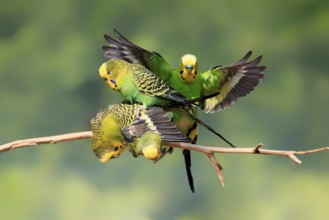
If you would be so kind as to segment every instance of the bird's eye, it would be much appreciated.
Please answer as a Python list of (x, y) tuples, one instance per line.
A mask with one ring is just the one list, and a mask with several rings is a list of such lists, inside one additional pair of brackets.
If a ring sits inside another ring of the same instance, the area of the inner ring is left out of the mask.
[(116, 147), (115, 146), (114, 151), (116, 151), (120, 148)]
[(182, 74), (183, 74), (183, 70), (180, 70), (179, 73)]

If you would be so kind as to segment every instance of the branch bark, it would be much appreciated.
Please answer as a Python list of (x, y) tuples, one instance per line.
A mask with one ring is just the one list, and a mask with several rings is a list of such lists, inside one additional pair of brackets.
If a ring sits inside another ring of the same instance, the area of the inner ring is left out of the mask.
[[(296, 155), (310, 154), (322, 151), (329, 150), (329, 147), (325, 147), (319, 148), (303, 151), (291, 151), (277, 150), (261, 149), (263, 146), (263, 144), (258, 144), (254, 147), (244, 148), (230, 148), (218, 147), (204, 146), (185, 143), (174, 143), (166, 143), (166, 146), (168, 146), (201, 152), (207, 155), (216, 172), (220, 182), (223, 187), (224, 185), (224, 178), (222, 172), (222, 167), (217, 161), (213, 153), (220, 153), (243, 154), (259, 154), (266, 155), (285, 156), (289, 158), (293, 162), (297, 164), (301, 164), (301, 160), (298, 159)], [(54, 144), (62, 142), (70, 141), (74, 140), (90, 138), (92, 137), (92, 131), (86, 131), (84, 132), (79, 132), (59, 135), (18, 140), (1, 145), (0, 146), (0, 153), (12, 150), (17, 148), (47, 144)]]
[(1, 153), (18, 148), (24, 147), (31, 146), (46, 144), (54, 144), (67, 141), (71, 141), (73, 140), (91, 138), (92, 136), (92, 132), (90, 131), (86, 131), (84, 132), (80, 132), (65, 134), (53, 136), (41, 137), (26, 139), (18, 140), (11, 142), (5, 144), (0, 146), (0, 153)]

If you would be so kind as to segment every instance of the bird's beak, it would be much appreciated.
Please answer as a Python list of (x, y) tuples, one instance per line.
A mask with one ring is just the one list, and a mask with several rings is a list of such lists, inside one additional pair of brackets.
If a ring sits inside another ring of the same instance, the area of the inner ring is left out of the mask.
[(108, 160), (114, 159), (120, 156), (120, 154), (113, 154), (113, 152), (109, 153), (107, 153), (100, 156), (99, 158), (100, 162), (104, 163), (110, 161)]
[(112, 159), (116, 158), (120, 155), (114, 154), (109, 158)]
[(185, 68), (188, 69), (193, 69), (193, 66), (191, 65), (186, 65)]

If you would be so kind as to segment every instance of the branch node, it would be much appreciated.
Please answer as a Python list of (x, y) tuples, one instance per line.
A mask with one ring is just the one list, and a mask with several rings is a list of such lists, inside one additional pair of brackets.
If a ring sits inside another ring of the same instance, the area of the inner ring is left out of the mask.
[(259, 150), (263, 145), (264, 147), (263, 143), (258, 143), (260, 144), (257, 144), (253, 150), (253, 153), (258, 154), (261, 152)]

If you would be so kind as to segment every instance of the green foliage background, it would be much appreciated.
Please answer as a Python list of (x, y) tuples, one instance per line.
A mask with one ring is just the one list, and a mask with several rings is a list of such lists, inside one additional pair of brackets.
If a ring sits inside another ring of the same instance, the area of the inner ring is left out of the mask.
[[(215, 114), (200, 116), (238, 146), (252, 146), (262, 141), (268, 149), (301, 150), (328, 145), (329, 117), (329, 64), (329, 1), (322, 0), (217, 1), (213, 0), (195, 1), (142, 1), (124, 0), (120, 1), (36, 0), (26, 1), (12, 0), (0, 3), (0, 143), (26, 138), (89, 130), (89, 120), (102, 108), (121, 100), (120, 95), (109, 90), (98, 76), (98, 67), (105, 60), (100, 45), (104, 44), (103, 33), (112, 34), (112, 29), (116, 28), (133, 41), (145, 48), (159, 52), (173, 65), (178, 65), (180, 56), (188, 52), (198, 56), (201, 69), (205, 70), (217, 64), (229, 64), (239, 59), (249, 50), (253, 50), (255, 55), (264, 54), (263, 64), (267, 65), (266, 76), (261, 85), (249, 96), (240, 100), (231, 108)], [(220, 187), (216, 175), (207, 157), (197, 153), (192, 154), (196, 193), (192, 194), (188, 187), (180, 149), (155, 165), (143, 158), (135, 159), (127, 152), (118, 159), (102, 165), (91, 152), (89, 139), (52, 145), (24, 148), (0, 155), (0, 219), (194, 219), (299, 219), (329, 219), (329, 156), (326, 152), (299, 157), (304, 163), (300, 166), (293, 166), (288, 158), (248, 155), (216, 155), (224, 168), (226, 188)], [(227, 145), (201, 128), (198, 144), (216, 146)]]

